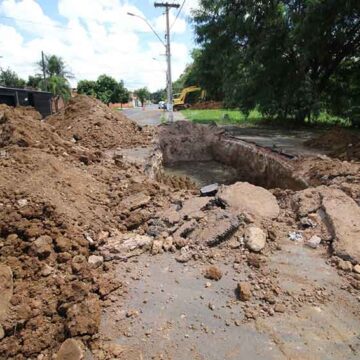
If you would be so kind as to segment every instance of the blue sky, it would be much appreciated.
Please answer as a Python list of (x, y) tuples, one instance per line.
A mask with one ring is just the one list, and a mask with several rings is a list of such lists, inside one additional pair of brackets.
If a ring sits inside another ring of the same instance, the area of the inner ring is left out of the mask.
[[(122, 79), (130, 90), (145, 86), (153, 90), (165, 87), (165, 65), (164, 48), (142, 19), (128, 16), (127, 11), (146, 18), (163, 39), (165, 28), (165, 18), (162, 9), (154, 7), (153, 1), (147, 0), (0, 0), (0, 60), (0, 66), (5, 68), (9, 67), (24, 78), (37, 72), (36, 63), (40, 58), (42, 49), (45, 53), (62, 56), (75, 76), (73, 84), (82, 79), (96, 79), (98, 75), (105, 73), (113, 76), (118, 80)], [(190, 53), (194, 46), (193, 31), (189, 18), (191, 10), (197, 6), (199, 0), (187, 0), (172, 30), (173, 78), (176, 79), (190, 60)], [(175, 20), (177, 9), (171, 12), (171, 24)], [(183, 0), (176, 1), (181, 4)]]

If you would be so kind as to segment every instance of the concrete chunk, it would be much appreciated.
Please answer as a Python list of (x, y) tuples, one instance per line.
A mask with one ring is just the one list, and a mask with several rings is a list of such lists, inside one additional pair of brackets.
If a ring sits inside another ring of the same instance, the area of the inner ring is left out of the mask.
[(264, 218), (274, 219), (278, 217), (280, 210), (276, 198), (266, 189), (244, 182), (239, 182), (232, 185), (220, 187), (217, 197), (220, 202), (239, 213), (246, 212), (254, 216)]

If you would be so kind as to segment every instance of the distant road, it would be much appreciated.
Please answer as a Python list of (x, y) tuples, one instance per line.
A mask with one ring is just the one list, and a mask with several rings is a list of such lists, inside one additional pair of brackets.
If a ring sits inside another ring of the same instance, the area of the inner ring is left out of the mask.
[(125, 109), (123, 110), (123, 114), (141, 126), (149, 125), (154, 126), (161, 124), (161, 115), (164, 114), (164, 111), (159, 109), (157, 105), (150, 105), (145, 107), (145, 111), (141, 108)]

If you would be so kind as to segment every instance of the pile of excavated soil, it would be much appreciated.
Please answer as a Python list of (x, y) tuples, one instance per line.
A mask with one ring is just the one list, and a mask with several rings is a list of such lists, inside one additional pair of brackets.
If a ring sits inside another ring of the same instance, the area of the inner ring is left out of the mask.
[(223, 104), (222, 102), (210, 101), (206, 101), (204, 102), (200, 102), (192, 105), (191, 108), (193, 110), (197, 110), (214, 109), (219, 109), (223, 108)]
[(360, 160), (360, 134), (358, 133), (340, 128), (334, 128), (315, 138), (305, 141), (304, 144), (311, 147), (329, 151), (329, 155), (336, 158), (349, 161), (353, 160), (358, 161)]
[[(167, 204), (170, 193), (168, 188), (149, 180), (142, 170), (121, 160), (116, 160), (102, 153), (70, 141), (62, 131), (56, 132), (50, 123), (40, 121), (40, 116), (34, 110), (2, 106), (0, 113), (0, 322), (0, 359), (34, 359), (41, 353), (44, 359), (49, 359), (58, 352), (59, 346), (65, 339), (76, 337), (86, 344), (92, 341), (98, 332), (102, 303), (116, 291), (122, 292), (122, 284), (111, 271), (113, 254), (103, 257), (97, 248), (109, 238), (130, 230), (135, 230), (145, 223), (162, 204)], [(112, 135), (111, 141), (120, 141), (114, 146), (119, 147), (145, 143), (150, 139), (127, 119), (120, 119), (116, 125), (108, 126), (108, 122), (117, 122), (117, 115), (108, 115), (107, 108), (90, 99), (82, 97), (71, 102), (72, 110), (65, 110), (73, 114), (72, 122), (84, 123), (87, 116), (94, 121), (90, 114), (97, 114), (98, 120)], [(111, 142), (107, 142), (99, 135), (101, 147), (110, 146)], [(76, 101), (81, 102), (80, 110), (75, 107)], [(91, 142), (92, 136), (86, 138), (85, 144)], [(65, 121), (71, 120), (65, 115)], [(119, 134), (114, 133), (121, 128)], [(109, 120), (105, 116), (114, 118)]]
[(137, 125), (119, 112), (112, 110), (100, 101), (90, 97), (82, 95), (78, 95), (70, 100), (67, 106), (59, 113), (50, 117), (46, 120), (49, 124), (53, 125), (59, 135), (66, 140), (75, 142), (80, 145), (90, 148), (102, 149), (125, 148), (134, 146), (147, 144), (152, 139), (152, 135), (148, 129), (142, 129)]

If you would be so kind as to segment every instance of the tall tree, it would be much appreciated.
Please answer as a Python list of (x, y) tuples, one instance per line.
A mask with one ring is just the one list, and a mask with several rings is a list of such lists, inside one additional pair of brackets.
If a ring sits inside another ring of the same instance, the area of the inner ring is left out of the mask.
[(330, 92), (332, 84), (331, 79), (337, 76), (344, 63), (354, 58), (359, 58), (360, 42), (360, 2), (356, 0), (278, 0), (274, 1), (262, 0), (257, 1), (247, 0), (228, 1), (222, 0), (200, 0), (200, 8), (194, 18), (197, 40), (201, 46), (201, 54), (199, 59), (201, 79), (206, 86), (211, 87), (214, 83), (220, 89), (229, 105), (238, 106), (247, 112), (257, 104), (262, 112), (270, 116), (292, 117), (300, 121), (317, 114), (324, 105), (324, 100)]
[(146, 99), (147, 101), (150, 97), (150, 93), (146, 86), (145, 88), (141, 88), (135, 91), (135, 95), (137, 96), (140, 101), (143, 107), (145, 105)]
[(96, 81), (86, 80), (82, 80), (78, 82), (77, 87), (77, 92), (80, 94), (84, 94), (86, 95), (95, 97), (96, 95)]
[(26, 84), (29, 87), (35, 89), (40, 89), (41, 87), (42, 80), (43, 80), (41, 76), (40, 75), (36, 75), (34, 76), (30, 75)]
[(46, 55), (45, 53), (44, 58), (44, 65), (42, 60), (40, 60), (37, 64), (40, 71), (43, 72), (43, 65), (45, 68), (45, 74), (49, 77), (55, 76), (62, 77), (68, 80), (74, 78), (74, 76), (72, 73), (68, 68), (65, 62), (62, 58), (62, 57), (55, 55)]
[(20, 78), (15, 72), (8, 68), (7, 70), (0, 68), (0, 85), (8, 87), (20, 88), (24, 88), (26, 84), (26, 81)]

